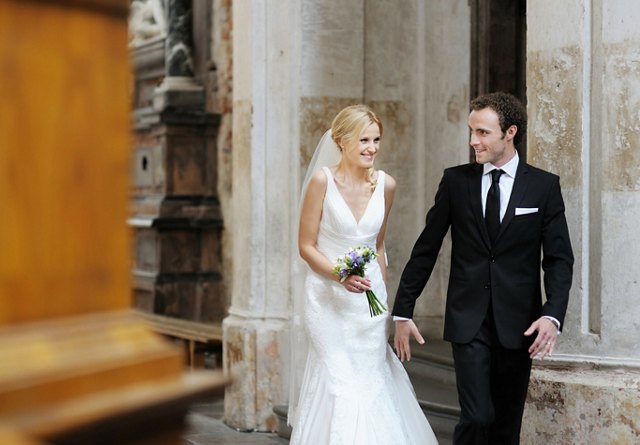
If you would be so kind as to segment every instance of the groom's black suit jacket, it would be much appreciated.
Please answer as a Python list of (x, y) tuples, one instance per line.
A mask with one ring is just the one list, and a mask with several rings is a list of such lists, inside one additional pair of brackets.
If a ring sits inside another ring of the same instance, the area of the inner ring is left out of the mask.
[[(492, 247), (484, 221), (481, 197), (482, 164), (468, 164), (446, 169), (435, 198), (435, 203), (426, 216), (426, 226), (416, 242), (401, 278), (392, 314), (412, 319), (415, 302), (421, 293), (434, 267), (443, 240), (450, 227), (452, 241), (451, 264), (445, 315), (444, 340), (456, 343), (467, 343), (475, 337), (487, 313), (491, 301), (493, 318), (500, 343), (506, 348), (515, 349), (527, 346), (530, 341), (523, 334), (530, 324), (542, 315), (550, 315), (563, 323), (572, 279), (573, 257), (558, 176), (528, 165), (520, 159), (512, 192), (499, 234)], [(546, 302), (542, 304), (540, 266), (544, 272)], [(516, 208), (537, 209), (534, 213), (516, 215)]]

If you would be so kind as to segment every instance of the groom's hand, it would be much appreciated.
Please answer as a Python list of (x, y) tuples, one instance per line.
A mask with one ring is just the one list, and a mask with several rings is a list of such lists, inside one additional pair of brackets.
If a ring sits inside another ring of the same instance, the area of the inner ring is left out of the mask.
[(410, 345), (409, 343), (411, 335), (421, 344), (425, 342), (413, 320), (409, 319), (410, 320), (396, 320), (395, 324), (394, 347), (398, 356), (402, 362), (406, 360), (410, 362), (411, 356)]
[(533, 323), (524, 333), (525, 336), (529, 336), (538, 331), (535, 339), (528, 351), (532, 359), (537, 357), (544, 361), (545, 356), (549, 356), (552, 354), (557, 338), (558, 329), (552, 321), (545, 317), (541, 317)]

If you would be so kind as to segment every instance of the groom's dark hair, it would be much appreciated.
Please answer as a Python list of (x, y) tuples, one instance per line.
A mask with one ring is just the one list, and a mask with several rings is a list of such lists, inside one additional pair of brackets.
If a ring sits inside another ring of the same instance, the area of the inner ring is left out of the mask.
[(471, 101), (470, 106), (470, 111), (478, 111), (486, 108), (490, 108), (497, 113), (501, 129), (504, 135), (507, 129), (513, 125), (517, 126), (517, 132), (514, 138), (514, 145), (518, 146), (519, 144), (526, 135), (527, 127), (527, 115), (526, 108), (519, 99), (509, 93), (501, 92), (495, 92), (479, 96)]

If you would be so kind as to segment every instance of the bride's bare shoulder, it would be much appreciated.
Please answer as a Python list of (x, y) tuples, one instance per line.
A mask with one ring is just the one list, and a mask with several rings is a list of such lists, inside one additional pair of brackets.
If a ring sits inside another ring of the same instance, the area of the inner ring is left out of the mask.
[(326, 185), (327, 181), (327, 176), (323, 169), (318, 169), (312, 176), (310, 180), (310, 186), (311, 184), (320, 185)]
[(385, 191), (387, 192), (391, 192), (395, 191), (396, 187), (396, 180), (389, 174), (385, 172), (385, 178), (384, 183)]
[(310, 179), (307, 187), (309, 191), (314, 192), (320, 192), (324, 193), (326, 189), (328, 179), (326, 174), (321, 168), (312, 175)]

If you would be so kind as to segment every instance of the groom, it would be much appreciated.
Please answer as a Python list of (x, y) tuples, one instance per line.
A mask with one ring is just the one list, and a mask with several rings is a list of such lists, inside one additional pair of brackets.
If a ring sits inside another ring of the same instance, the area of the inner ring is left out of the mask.
[[(573, 258), (558, 176), (530, 166), (519, 157), (515, 147), (526, 136), (526, 110), (519, 100), (507, 93), (490, 93), (471, 101), (469, 118), (470, 140), (477, 162), (446, 169), (441, 180), (434, 204), (427, 214), (425, 227), (416, 242), (401, 278), (393, 310), (396, 329), (394, 345), (401, 360), (410, 360), (409, 337), (414, 336), (422, 345), (423, 340), (411, 318), (415, 304), (430, 276), (444, 237), (450, 228), (452, 241), (451, 264), (445, 314), (444, 337), (452, 346), (461, 416), (454, 432), (454, 444), (518, 444), (523, 410), (528, 387), (532, 358), (551, 355), (564, 319), (572, 280)], [(540, 267), (544, 273), (546, 301), (542, 304)]]

